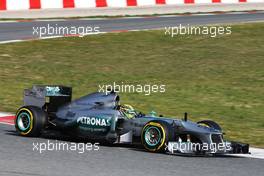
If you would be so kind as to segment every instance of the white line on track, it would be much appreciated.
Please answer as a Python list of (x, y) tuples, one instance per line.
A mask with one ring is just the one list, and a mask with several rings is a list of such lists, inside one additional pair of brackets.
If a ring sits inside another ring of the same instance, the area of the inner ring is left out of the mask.
[(8, 40), (6, 41), (0, 41), (0, 44), (4, 44), (13, 43), (25, 41), (26, 40)]
[(0, 117), (8, 116), (13, 115), (14, 115), (14, 114), (6, 112), (0, 112)]
[[(53, 39), (57, 38), (70, 37), (84, 37), (90, 35), (96, 35), (110, 33), (119, 33), (123, 32), (122, 30), (118, 31), (114, 31), (104, 32), (90, 33), (83, 35), (74, 35), (70, 36), (72, 35), (60, 36), (51, 36), (38, 38), (26, 39), (16, 40), (0, 41), (0, 44), (6, 44), (11, 43), (22, 42), (29, 41), (40, 40)], [(141, 30), (127, 30), (128, 31), (126, 32), (133, 31), (145, 31), (150, 29), (143, 29)], [(153, 30), (155, 30), (154, 28)], [(126, 31), (125, 29), (124, 32), (125, 30)]]
[(264, 149), (256, 148), (250, 148), (251, 156), (249, 157), (254, 158), (264, 159)]
[(227, 154), (230, 156), (235, 156), (239, 157), (252, 158), (260, 159), (264, 159), (264, 149), (259, 148), (255, 148), (251, 147), (249, 149), (250, 154)]

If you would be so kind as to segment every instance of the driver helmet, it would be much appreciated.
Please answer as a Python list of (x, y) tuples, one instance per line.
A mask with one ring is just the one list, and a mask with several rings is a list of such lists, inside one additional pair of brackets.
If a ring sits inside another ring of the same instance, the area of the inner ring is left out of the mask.
[(136, 112), (132, 106), (127, 104), (123, 104), (125, 105), (121, 105), (120, 108), (120, 109), (123, 114), (124, 115), (129, 119), (134, 118), (136, 114)]

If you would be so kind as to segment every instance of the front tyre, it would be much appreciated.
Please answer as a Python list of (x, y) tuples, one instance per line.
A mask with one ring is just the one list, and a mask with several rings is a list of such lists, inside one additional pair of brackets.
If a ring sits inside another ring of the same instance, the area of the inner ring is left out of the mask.
[(197, 124), (204, 125), (208, 127), (213, 128), (220, 131), (221, 133), (222, 131), (222, 127), (221, 129), (220, 125), (215, 122), (211, 120), (201, 120), (203, 121), (198, 121)]
[(40, 136), (41, 132), (45, 127), (47, 123), (47, 116), (46, 114), (41, 108), (33, 106), (25, 106), (23, 107), (22, 107), (17, 111), (15, 119), (15, 128), (19, 135), (24, 136), (32, 137), (36, 137)]
[(152, 152), (164, 152), (166, 147), (167, 142), (172, 138), (170, 137), (173, 133), (169, 131), (168, 127), (165, 123), (157, 121), (150, 121), (152, 122), (148, 122), (143, 128), (141, 135), (141, 142), (146, 150)]

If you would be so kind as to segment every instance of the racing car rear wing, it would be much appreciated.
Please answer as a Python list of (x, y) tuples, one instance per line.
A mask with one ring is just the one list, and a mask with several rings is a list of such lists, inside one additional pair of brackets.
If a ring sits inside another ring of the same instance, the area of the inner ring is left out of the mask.
[(25, 89), (24, 92), (24, 105), (27, 106), (35, 106), (43, 108), (46, 104), (48, 106), (48, 110), (51, 111), (56, 111), (58, 107), (62, 105), (71, 101), (72, 95), (72, 89), (71, 87), (55, 85), (35, 85), (30, 89)]

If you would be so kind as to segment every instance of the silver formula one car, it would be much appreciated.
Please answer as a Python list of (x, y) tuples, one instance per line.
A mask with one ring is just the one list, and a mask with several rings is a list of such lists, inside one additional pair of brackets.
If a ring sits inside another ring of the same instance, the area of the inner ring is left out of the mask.
[(118, 143), (141, 144), (147, 151), (154, 152), (162, 152), (205, 155), (208, 154), (245, 153), (249, 153), (249, 145), (236, 142), (231, 142), (223, 140), (223, 133), (221, 128), (216, 122), (209, 120), (205, 120), (197, 122), (188, 121), (186, 112), (183, 119), (162, 117), (157, 117), (154, 112), (147, 115), (135, 111), (132, 106), (126, 105), (120, 105), (120, 98), (118, 94), (113, 92), (107, 94), (98, 92), (87, 95), (73, 101), (71, 101), (72, 91), (71, 87), (61, 86), (33, 86), (33, 89), (26, 89), (24, 93), (24, 106), (18, 109), (15, 120), (15, 126), (18, 133), (23, 136), (39, 136), (43, 131), (54, 130), (58, 130), (76, 136), (84, 137), (88, 139), (99, 141), (106, 141), (110, 143)]

